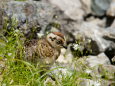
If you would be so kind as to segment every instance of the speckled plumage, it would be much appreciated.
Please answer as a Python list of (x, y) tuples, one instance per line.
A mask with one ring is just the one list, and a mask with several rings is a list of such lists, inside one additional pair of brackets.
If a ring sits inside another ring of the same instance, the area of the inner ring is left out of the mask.
[[(27, 44), (26, 43), (25, 50), (25, 58), (26, 60), (34, 63), (46, 64), (50, 65), (48, 64), (53, 64), (56, 60), (60, 54), (60, 51), (63, 44), (62, 44), (58, 44), (60, 45), (56, 44), (58, 40), (61, 40), (62, 42), (63, 43), (64, 38), (63, 35), (59, 36), (57, 34), (61, 35), (59, 34), (62, 34), (58, 32), (55, 34), (53, 33), (49, 34), (49, 35), (42, 38), (38, 40), (33, 40)], [(52, 40), (52, 38), (55, 38), (55, 39), (56, 40)], [(58, 37), (56, 38), (54, 37)]]

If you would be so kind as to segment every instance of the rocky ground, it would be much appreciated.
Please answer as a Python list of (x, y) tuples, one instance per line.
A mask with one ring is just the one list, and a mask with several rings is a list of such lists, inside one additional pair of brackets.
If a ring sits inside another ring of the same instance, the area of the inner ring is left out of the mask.
[[(28, 38), (30, 38), (30, 34), (34, 33), (33, 37), (31, 38), (36, 38), (42, 34), (45, 34), (46, 32), (53, 31), (58, 31), (62, 32), (65, 36), (67, 40), (68, 49), (67, 50), (63, 49), (61, 54), (56, 63), (52, 68), (58, 65), (65, 67), (65, 69), (61, 69), (55, 71), (52, 73), (56, 74), (59, 72), (72, 74), (70, 72), (66, 70), (67, 67), (71, 70), (79, 70), (83, 69), (86, 73), (90, 74), (90, 76), (94, 76), (98, 77), (98, 80), (96, 81), (92, 79), (79, 79), (83, 82), (81, 82), (81, 86), (115, 86), (115, 0), (26, 0), (22, 1), (6, 0), (2, 0), (0, 4), (0, 29), (2, 29), (4, 22), (4, 18), (8, 18), (10, 22), (11, 17), (12, 18), (16, 18), (17, 19), (19, 23), (17, 27), (17, 29), (21, 30), (25, 35)], [(84, 69), (83, 65), (79, 64), (79, 62), (81, 62), (88, 67)], [(0, 60), (0, 66), (2, 69), (2, 63)], [(34, 32), (32, 29), (34, 26)], [(98, 82), (101, 80), (103, 82)], [(76, 59), (78, 60), (73, 60)]]

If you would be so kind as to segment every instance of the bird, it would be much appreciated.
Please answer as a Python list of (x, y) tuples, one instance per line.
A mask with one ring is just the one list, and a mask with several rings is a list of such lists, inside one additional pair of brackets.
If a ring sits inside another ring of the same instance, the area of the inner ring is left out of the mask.
[(39, 39), (37, 39), (33, 40), (28, 43), (26, 43), (25, 50), (25, 60), (33, 63), (39, 65), (39, 67), (42, 66), (49, 66), (53, 64), (57, 59), (59, 56), (61, 52), (61, 48), (67, 48), (66, 45), (66, 40), (64, 35), (60, 32), (50, 32), (50, 33), (44, 36)]

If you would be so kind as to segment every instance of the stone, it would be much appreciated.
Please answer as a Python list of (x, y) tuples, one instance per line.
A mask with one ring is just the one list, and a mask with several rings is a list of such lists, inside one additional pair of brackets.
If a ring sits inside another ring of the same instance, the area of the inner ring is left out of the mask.
[(101, 65), (98, 67), (98, 71), (102, 78), (105, 79), (109, 80), (114, 81), (115, 77), (114, 73), (115, 75), (115, 66), (111, 65)]
[(104, 18), (105, 19), (101, 19), (93, 17), (89, 17), (89, 19), (88, 17), (86, 21), (90, 23), (92, 23), (102, 28), (105, 28), (106, 24), (106, 19)]
[(115, 17), (115, 0), (111, 0), (113, 1), (111, 2), (110, 6), (107, 11), (107, 15), (114, 17)]
[[(98, 26), (91, 22), (83, 22), (80, 24), (76, 24), (72, 26), (75, 28), (75, 32), (74, 30), (73, 34), (76, 38), (76, 40), (78, 36), (79, 38), (78, 34), (80, 34), (84, 37), (88, 38), (92, 40), (91, 43), (91, 48), (92, 46), (91, 50), (92, 48), (92, 53), (96, 54), (100, 54), (98, 52), (103, 52), (107, 49), (105, 48), (107, 48), (111, 45), (111, 41), (109, 41), (104, 39), (103, 36), (105, 33), (106, 32), (107, 32), (105, 29)], [(97, 52), (94, 51), (99, 51)]]
[(10, 1), (14, 1), (12, 0), (0, 0), (0, 8), (6, 8), (7, 7), (7, 3)]
[(49, 0), (51, 3), (61, 9), (61, 11), (71, 19), (74, 20), (82, 20), (84, 15), (85, 15), (85, 13), (83, 9), (82, 10), (82, 5), (80, 1), (78, 0)]
[(112, 59), (112, 63), (115, 64), (115, 55)]
[(67, 75), (70, 76), (72, 75), (72, 70), (66, 66), (69, 64), (65, 64), (61, 63), (59, 64), (55, 64), (49, 69), (53, 70), (49, 73), (50, 76), (54, 75), (61, 80), (63, 77)]
[[(37, 24), (39, 23), (40, 26), (41, 27), (44, 29), (47, 25), (48, 24), (52, 21), (53, 15), (54, 15), (53, 10), (54, 9), (53, 6), (48, 3), (39, 1), (26, 1), (22, 2), (18, 1), (12, 1), (7, 3), (7, 8), (5, 9), (8, 16), (13, 16), (11, 17), (15, 18), (20, 22), (27, 21), (25, 22), (24, 23), (24, 24), (27, 23), (31, 22), (35, 21), (33, 22), (38, 22), (38, 23), (34, 23)], [(22, 24), (20, 25), (23, 25), (23, 23)]]
[(111, 2), (111, 0), (92, 0), (92, 2), (91, 7), (94, 14), (100, 16), (104, 15), (109, 7), (109, 6)]
[(110, 63), (110, 61), (108, 57), (103, 53), (102, 53), (97, 56), (88, 56), (88, 58), (86, 60), (86, 64), (90, 67), (95, 67), (95, 66), (107, 64), (108, 66)]
[(79, 86), (108, 86), (109, 85), (109, 81), (104, 80), (100, 79), (102, 80), (99, 79), (97, 80), (85, 79), (82, 78), (78, 80), (80, 81)]
[(56, 62), (61, 63), (67, 64), (68, 62), (68, 64), (72, 62), (73, 57), (72, 53), (68, 47), (67, 51), (66, 49), (61, 49), (61, 53), (57, 60), (56, 61)]
[(92, 13), (91, 12), (91, 4), (92, 0), (80, 0), (81, 4), (82, 2), (82, 7), (86, 14)]
[[(110, 28), (106, 28), (106, 30), (104, 34), (103, 33), (103, 38), (104, 38), (108, 40), (110, 39), (112, 42), (112, 38), (115, 43), (115, 32), (114, 27), (108, 27)], [(109, 39), (107, 39), (107, 38), (108, 38)]]
[(111, 28), (115, 28), (115, 20), (114, 20), (111, 26)]
[[(107, 29), (106, 27), (106, 31), (103, 35), (103, 38), (108, 41), (111, 41), (110, 46), (106, 48), (105, 53), (109, 58), (111, 61), (112, 59), (115, 55), (115, 31), (113, 27), (108, 27)], [(112, 61), (111, 62), (112, 64)]]
[(50, 85), (51, 86), (56, 86), (56, 82), (54, 81), (49, 77), (45, 79), (47, 80), (44, 81), (44, 86)]
[(0, 29), (3, 28), (3, 12), (1, 8), (0, 11)]
[[(115, 43), (111, 43), (111, 46), (110, 46), (106, 49), (104, 53), (107, 55), (113, 65), (112, 59), (115, 55)], [(108, 39), (111, 40), (111, 38)]]
[(4, 10), (5, 9), (0, 8), (0, 29), (2, 29), (4, 24), (4, 19), (5, 21), (6, 14)]

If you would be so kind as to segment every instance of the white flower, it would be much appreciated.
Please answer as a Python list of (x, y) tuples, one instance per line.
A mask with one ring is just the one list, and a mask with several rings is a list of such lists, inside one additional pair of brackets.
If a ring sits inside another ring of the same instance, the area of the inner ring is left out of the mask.
[(101, 86), (101, 84), (97, 81), (95, 81), (94, 84), (94, 86)]
[(87, 69), (84, 71), (89, 74), (89, 73), (93, 72), (91, 70)]
[(0, 68), (1, 66), (3, 69), (4, 65), (2, 64), (0, 64)]
[(16, 28), (15, 32), (19, 32), (18, 28), (17, 30)]
[(37, 33), (37, 35), (40, 39), (44, 34), (40, 33)]
[(8, 56), (11, 56), (12, 54), (13, 53), (8, 53)]
[(79, 45), (77, 44), (73, 44), (73, 47), (76, 51), (79, 47)]
[(101, 82), (100, 84), (99, 81), (96, 81), (90, 80), (88, 86), (101, 86)]

